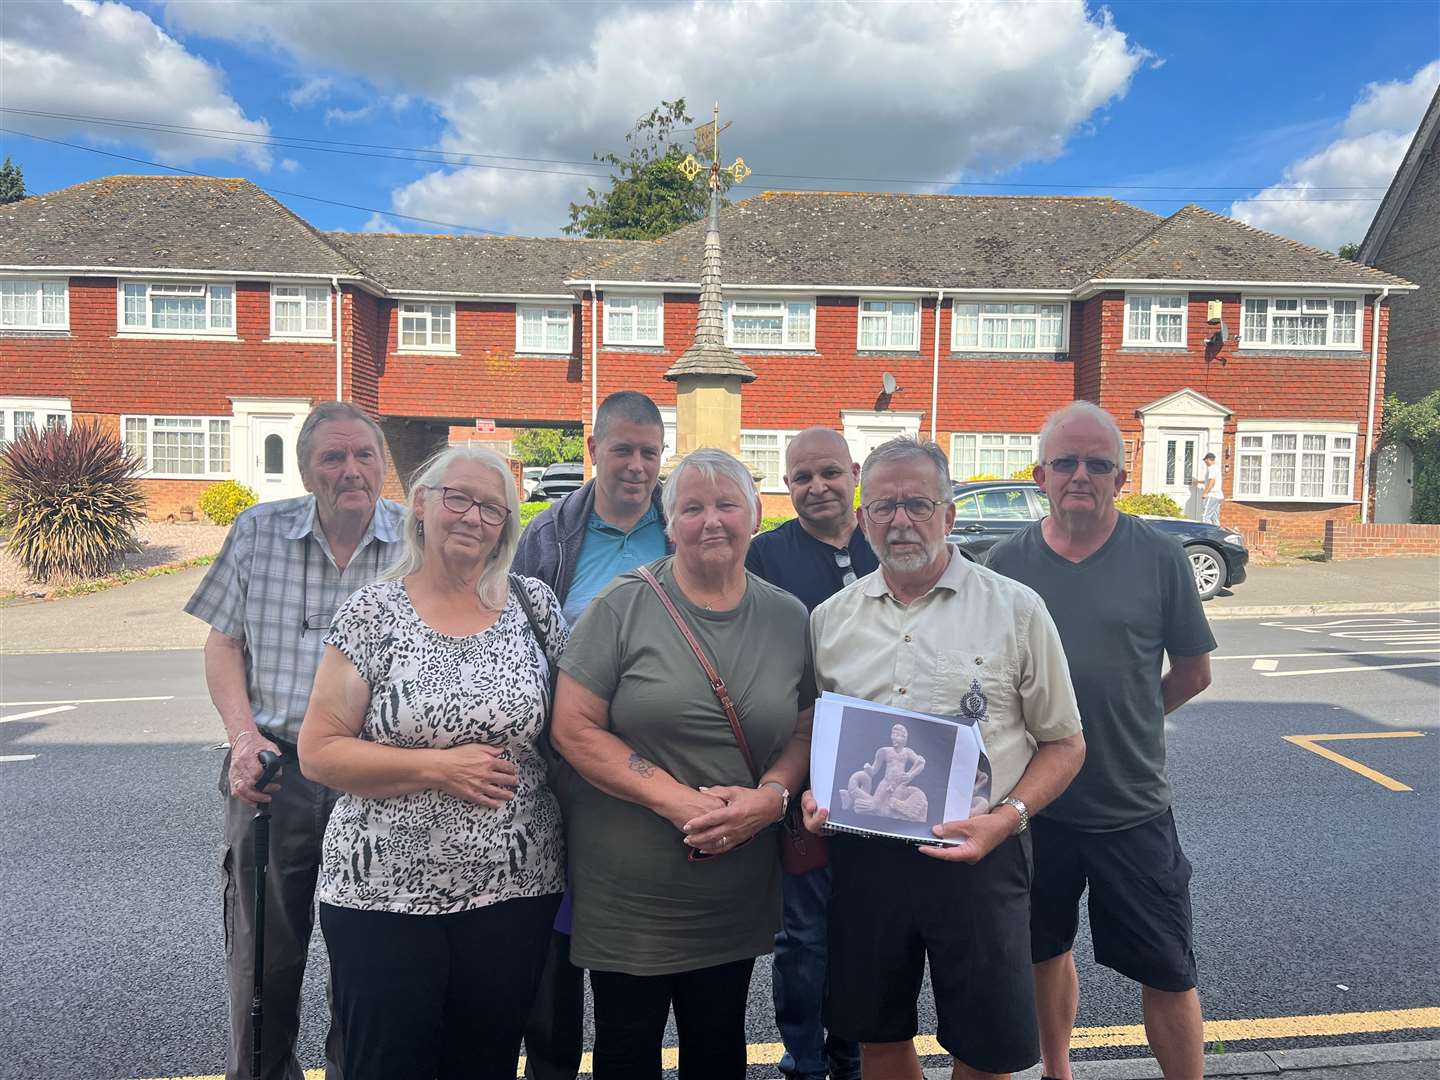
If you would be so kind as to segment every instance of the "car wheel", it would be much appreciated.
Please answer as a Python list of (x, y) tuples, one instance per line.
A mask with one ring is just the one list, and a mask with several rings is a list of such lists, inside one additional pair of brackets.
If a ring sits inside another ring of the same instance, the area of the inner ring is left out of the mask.
[(1198, 592), (1202, 600), (1207, 600), (1213, 597), (1226, 582), (1226, 570), (1223, 558), (1215, 549), (1203, 544), (1197, 544), (1186, 549), (1192, 568)]

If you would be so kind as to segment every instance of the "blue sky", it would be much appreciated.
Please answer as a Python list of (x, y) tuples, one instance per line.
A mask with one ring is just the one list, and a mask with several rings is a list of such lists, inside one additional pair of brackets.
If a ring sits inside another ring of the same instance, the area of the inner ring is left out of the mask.
[[(721, 150), (744, 156), (757, 173), (736, 196), (770, 188), (1112, 194), (1164, 215), (1191, 201), (1322, 247), (1359, 239), (1440, 77), (1440, 5), (1433, 1), (1355, 3), (1005, 3), (568, 3), (557, 0), (404, 3), (244, 2), (240, 0), (6, 0), (0, 17), (0, 127), (202, 173), (250, 178), (320, 228), (444, 231), (440, 221), (502, 232), (553, 234), (568, 220), (566, 205), (604, 177), (588, 161), (594, 149), (621, 149), (629, 124), (663, 98), (685, 96), (698, 119), (717, 96), (734, 126)], [(103, 175), (166, 170), (13, 134), (0, 134), (0, 150), (22, 162), (30, 191), (44, 192)], [(487, 154), (461, 169), (436, 152)]]

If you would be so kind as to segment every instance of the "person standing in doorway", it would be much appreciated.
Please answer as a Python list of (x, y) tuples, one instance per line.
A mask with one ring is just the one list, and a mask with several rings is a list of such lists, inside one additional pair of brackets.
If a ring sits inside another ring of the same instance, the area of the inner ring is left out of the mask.
[[(572, 627), (597, 595), (617, 576), (662, 557), (670, 552), (657, 488), (664, 449), (664, 422), (654, 401), (637, 391), (621, 391), (607, 397), (600, 406), (587, 444), (595, 470), (591, 481), (537, 515), (521, 537), (513, 566), (515, 573), (544, 581), (559, 599), (566, 622)], [(581, 1063), (583, 1030), (583, 972), (570, 962), (571, 906), (568, 892), (555, 922), (547, 960), (526, 1033), (526, 1076), (533, 1080), (575, 1080)]]
[[(811, 611), (831, 596), (878, 568), (877, 558), (859, 526), (853, 501), (861, 467), (853, 461), (846, 440), (834, 430), (815, 427), (799, 433), (787, 447), (784, 480), (797, 516), (769, 532), (757, 536), (749, 548), (745, 565), (749, 571), (794, 595)], [(785, 1049), (778, 1069), (795, 1080), (845, 1080), (859, 1080), (859, 1044), (828, 1035), (821, 1016), (827, 976), (827, 935), (831, 872), (827, 866), (802, 874), (784, 874), (782, 886), (784, 902), (782, 929), (775, 939), (772, 982), (777, 1024)]]
[(1215, 454), (1211, 452), (1204, 455), (1204, 468), (1201, 477), (1193, 483), (1201, 489), (1200, 493), (1202, 506), (1202, 521), (1216, 526), (1220, 525), (1220, 512), (1223, 499), (1222, 473)]
[[(185, 610), (212, 626), (204, 648), (205, 680), (231, 745), (218, 784), (225, 803), (225, 847), (222, 870), (230, 1033), (226, 1080), (298, 1080), (302, 1072), (294, 1050), (299, 1027), (301, 988), (314, 918), (314, 894), (324, 832), (338, 793), (301, 775), (295, 746), (333, 615), (353, 592), (376, 581), (399, 554), (402, 506), (379, 497), (385, 471), (382, 432), (371, 416), (347, 402), (325, 402), (303, 421), (296, 454), (307, 496), (263, 503), (242, 513)], [(254, 816), (259, 804), (268, 803), (271, 815), (265, 934), (263, 1076), (251, 1076), (251, 1007), (253, 979)], [(275, 784), (257, 792), (261, 751), (279, 752), (285, 762)], [(326, 1042), (326, 1080), (341, 1077), (340, 1040), (332, 1005), (331, 1027)]]

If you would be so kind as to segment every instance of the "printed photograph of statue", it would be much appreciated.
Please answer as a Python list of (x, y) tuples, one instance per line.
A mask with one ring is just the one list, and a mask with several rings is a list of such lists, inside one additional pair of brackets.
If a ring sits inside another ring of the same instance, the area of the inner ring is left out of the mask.
[(870, 814), (915, 822), (924, 822), (928, 815), (928, 799), (924, 791), (912, 785), (912, 781), (924, 770), (926, 762), (924, 757), (908, 746), (909, 734), (905, 725), (897, 723), (892, 726), (889, 745), (877, 748), (873, 759), (850, 776), (845, 791), (841, 792), (842, 807), (860, 814)]
[(933, 839), (931, 828), (943, 818), (956, 743), (955, 725), (912, 715), (901, 717), (848, 704), (843, 710), (835, 754), (829, 802), (830, 825), (866, 832), (927, 841)]

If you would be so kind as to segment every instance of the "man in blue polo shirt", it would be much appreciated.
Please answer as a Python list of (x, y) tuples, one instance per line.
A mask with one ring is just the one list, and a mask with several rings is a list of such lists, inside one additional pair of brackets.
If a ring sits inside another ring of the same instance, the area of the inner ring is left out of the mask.
[[(616, 576), (668, 554), (669, 548), (658, 492), (658, 476), (663, 456), (664, 430), (662, 417), (653, 401), (639, 392), (623, 391), (608, 396), (599, 407), (588, 447), (594, 468), (592, 480), (536, 516), (521, 536), (513, 564), (513, 572), (541, 579), (557, 594), (566, 621), (574, 626), (592, 600)], [(575, 1080), (581, 1063), (583, 1012), (582, 971), (570, 963), (570, 910), (568, 895), (558, 915), (547, 962), (526, 1033), (527, 1076), (534, 1080)]]
[[(811, 611), (836, 592), (877, 569), (878, 561), (858, 525), (853, 499), (860, 471), (842, 436), (831, 429), (814, 428), (801, 432), (787, 447), (785, 480), (797, 517), (751, 541), (746, 569), (796, 596)], [(858, 1045), (828, 1036), (821, 1020), (826, 970), (830, 869), (826, 867), (801, 875), (785, 875), (783, 924), (775, 942), (772, 982), (777, 1023), (785, 1048), (780, 1071), (800, 1080), (857, 1080), (860, 1074)]]

